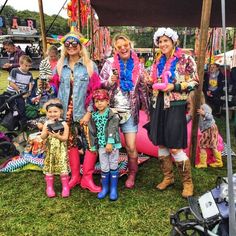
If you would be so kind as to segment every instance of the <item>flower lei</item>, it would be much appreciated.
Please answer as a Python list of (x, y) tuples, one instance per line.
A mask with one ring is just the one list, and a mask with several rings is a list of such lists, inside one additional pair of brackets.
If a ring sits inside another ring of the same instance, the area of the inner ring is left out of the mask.
[(128, 92), (132, 90), (139, 74), (139, 61), (138, 57), (136, 53), (132, 51), (131, 54), (130, 58), (127, 61), (126, 66), (126, 70), (125, 67), (124, 63), (121, 59), (119, 55), (120, 54), (115, 54), (114, 57), (114, 62), (112, 68), (114, 68), (118, 69), (119, 75), (119, 85), (122, 91), (124, 92)]
[(166, 56), (163, 54), (162, 53), (158, 59), (157, 57), (156, 65), (153, 69), (152, 77), (154, 81), (154, 83), (157, 82), (157, 78), (159, 78), (165, 73), (163, 72), (170, 71), (171, 73), (171, 75), (168, 80), (169, 83), (173, 83), (174, 79), (175, 79), (176, 75), (175, 76), (176, 65), (180, 58), (182, 54), (182, 52), (180, 48), (176, 48), (174, 54), (167, 60)]

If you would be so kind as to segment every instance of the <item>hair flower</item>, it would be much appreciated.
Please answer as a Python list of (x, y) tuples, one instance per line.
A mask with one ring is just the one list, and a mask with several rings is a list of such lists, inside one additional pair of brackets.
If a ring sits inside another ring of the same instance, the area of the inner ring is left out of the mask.
[(177, 32), (170, 28), (165, 28), (161, 27), (163, 28), (158, 28), (158, 29), (154, 34), (153, 38), (154, 42), (155, 45), (158, 46), (158, 39), (164, 35), (172, 39), (174, 43), (176, 43), (178, 39), (178, 35)]

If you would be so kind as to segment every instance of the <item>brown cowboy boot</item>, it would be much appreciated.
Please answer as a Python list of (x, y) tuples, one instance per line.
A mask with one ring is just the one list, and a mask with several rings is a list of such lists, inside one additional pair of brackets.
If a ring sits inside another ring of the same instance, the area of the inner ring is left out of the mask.
[(161, 156), (159, 157), (161, 164), (161, 169), (163, 173), (164, 177), (161, 183), (160, 183), (155, 187), (160, 190), (165, 190), (166, 188), (174, 183), (173, 165), (173, 163), (171, 157), (172, 156)]
[(189, 197), (193, 195), (193, 190), (194, 188), (192, 180), (191, 171), (191, 166), (190, 161), (189, 159), (184, 161), (178, 162), (176, 162), (177, 168), (182, 180), (183, 186), (182, 196), (185, 198)]

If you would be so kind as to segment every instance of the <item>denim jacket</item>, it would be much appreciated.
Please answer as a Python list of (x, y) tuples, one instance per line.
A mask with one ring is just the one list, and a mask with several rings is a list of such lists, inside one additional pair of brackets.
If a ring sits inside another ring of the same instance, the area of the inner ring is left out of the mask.
[[(66, 113), (68, 109), (68, 105), (70, 97), (72, 94), (73, 104), (73, 121), (78, 122), (84, 116), (87, 111), (92, 111), (92, 104), (90, 104), (86, 111), (85, 104), (87, 89), (89, 82), (89, 75), (87, 71), (86, 67), (82, 62), (80, 59), (74, 66), (74, 70), (73, 73), (71, 69), (69, 66), (68, 62), (68, 58), (65, 58), (61, 73), (60, 80), (58, 95), (58, 97), (61, 101), (63, 105), (64, 115), (64, 119), (66, 119)], [(72, 91), (70, 96), (71, 85), (70, 80), (71, 82), (71, 78), (72, 74), (74, 78)], [(98, 72), (97, 71), (97, 68), (95, 64), (94, 65), (94, 71)]]

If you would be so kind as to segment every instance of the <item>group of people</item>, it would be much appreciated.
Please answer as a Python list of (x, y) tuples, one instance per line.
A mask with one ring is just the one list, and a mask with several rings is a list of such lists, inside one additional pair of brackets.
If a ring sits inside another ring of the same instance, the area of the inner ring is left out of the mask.
[[(128, 177), (125, 183), (126, 188), (131, 189), (135, 187), (136, 175), (138, 171), (138, 155), (136, 147), (136, 135), (138, 131), (139, 117), (139, 110), (144, 109), (147, 114), (147, 122), (145, 126), (148, 132), (148, 136), (154, 145), (158, 145), (158, 154), (161, 164), (161, 169), (164, 176), (163, 181), (155, 187), (160, 190), (164, 190), (174, 183), (173, 167), (175, 162), (182, 180), (183, 186), (182, 196), (185, 198), (193, 195), (194, 189), (189, 158), (183, 150), (187, 147), (187, 128), (186, 109), (189, 93), (198, 86), (198, 77), (196, 64), (193, 58), (182, 51), (177, 45), (178, 37), (177, 32), (169, 28), (159, 28), (154, 35), (154, 43), (161, 51), (156, 57), (149, 75), (140, 64), (138, 56), (133, 50), (131, 40), (125, 34), (118, 34), (113, 39), (114, 55), (107, 59), (99, 74), (96, 64), (90, 59), (85, 44), (86, 40), (79, 32), (71, 32), (64, 36), (62, 40), (63, 45), (60, 57), (56, 64), (47, 59), (42, 64), (47, 65), (47, 68), (54, 68), (58, 77), (57, 90), (57, 98), (51, 99), (45, 104), (47, 120), (43, 127), (41, 138), (46, 139), (47, 145), (44, 169), (47, 197), (55, 197), (54, 184), (54, 175), (60, 174), (62, 184), (62, 197), (69, 197), (71, 189), (78, 185), (94, 193), (98, 193), (97, 197), (103, 200), (109, 193), (110, 200), (114, 201), (118, 199), (117, 187), (119, 174), (118, 169), (119, 150), (121, 146), (119, 129), (123, 133), (128, 160)], [(83, 130), (87, 138), (87, 147), (84, 154), (83, 169), (83, 175), (80, 174), (80, 159), (81, 151), (78, 147), (78, 141), (79, 130)], [(101, 166), (101, 178), (102, 188), (94, 183), (93, 175), (98, 155)], [(57, 133), (50, 129), (47, 125), (60, 122), (62, 128)], [(10, 79), (10, 88), (16, 91), (21, 87), (17, 83), (13, 86), (14, 79)], [(53, 78), (52, 73), (47, 73), (49, 81)], [(198, 111), (201, 115), (207, 119), (206, 113)], [(24, 73), (20, 63), (20, 71)]]

